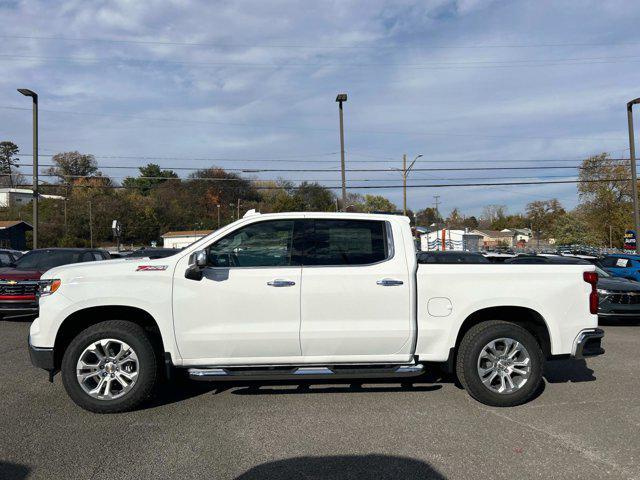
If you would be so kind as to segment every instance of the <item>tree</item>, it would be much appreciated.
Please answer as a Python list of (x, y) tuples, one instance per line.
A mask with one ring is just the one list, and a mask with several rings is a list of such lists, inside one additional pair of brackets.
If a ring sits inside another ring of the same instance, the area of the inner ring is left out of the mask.
[(554, 225), (554, 229), (551, 233), (557, 244), (566, 245), (578, 244), (585, 245), (597, 245), (599, 242), (590, 229), (587, 221), (583, 214), (577, 209), (572, 212), (568, 212), (557, 219)]
[(426, 208), (418, 211), (416, 215), (417, 221), (418, 226), (431, 226), (429, 225), (440, 223), (441, 219), (436, 209), (431, 207)]
[(565, 210), (557, 199), (549, 199), (551, 200), (539, 201), (534, 201), (527, 204), (526, 209), (527, 217), (534, 231), (539, 238), (542, 233), (547, 234), (555, 229), (555, 225), (559, 218), (565, 215)]
[(148, 195), (152, 189), (161, 184), (169, 179), (174, 179), (179, 177), (173, 170), (164, 170), (157, 164), (151, 163), (139, 168), (140, 175), (137, 178), (133, 177), (128, 177), (124, 179), (123, 186), (127, 188), (132, 188), (138, 190), (143, 195)]
[(77, 151), (65, 152), (56, 154), (52, 157), (52, 161), (56, 165), (46, 170), (47, 175), (57, 176), (62, 184), (68, 185), (73, 183), (76, 179), (86, 177), (102, 175), (98, 169), (97, 163), (94, 156), (90, 154), (82, 154)]
[[(610, 228), (617, 232), (623, 232), (633, 226), (632, 207), (632, 189), (629, 180), (628, 165), (611, 159), (607, 153), (590, 157), (583, 161), (579, 173), (579, 179), (583, 182), (578, 184), (578, 191), (580, 202), (578, 209), (583, 215), (588, 229), (592, 234), (597, 244), (608, 244)], [(621, 240), (616, 242), (621, 247)]]
[(398, 211), (397, 206), (385, 197), (381, 195), (370, 195), (368, 194), (364, 196), (364, 201), (362, 206), (363, 211), (368, 213), (375, 212), (379, 212), (392, 213)]
[(298, 186), (293, 196), (295, 204), (299, 209), (301, 211), (335, 211), (335, 196), (330, 190), (316, 182), (311, 183), (305, 181)]
[(460, 228), (464, 226), (464, 217), (460, 213), (457, 207), (454, 208), (451, 212), (448, 217), (445, 221), (448, 227), (453, 229)]
[(492, 204), (484, 207), (481, 217), (481, 221), (484, 225), (482, 226), (493, 228), (494, 223), (503, 219), (506, 217), (507, 207), (504, 205), (500, 205)]
[(8, 184), (13, 187), (14, 166), (16, 165), (18, 160), (17, 155), (19, 152), (19, 147), (11, 141), (0, 142), (0, 174), (2, 174), (2, 184), (10, 183)]

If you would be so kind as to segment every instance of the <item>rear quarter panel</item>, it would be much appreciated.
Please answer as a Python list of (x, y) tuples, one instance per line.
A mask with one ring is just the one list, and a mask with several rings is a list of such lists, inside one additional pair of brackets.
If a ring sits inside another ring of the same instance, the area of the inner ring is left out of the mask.
[[(551, 341), (551, 350), (553, 355), (570, 353), (575, 337), (581, 329), (597, 326), (597, 316), (589, 312), (588, 297), (592, 287), (581, 278), (584, 271), (595, 270), (591, 265), (521, 265), (497, 264), (419, 264), (417, 274), (417, 315), (418, 337), (416, 353), (423, 361), (447, 361), (450, 349), (455, 346), (459, 330), (465, 320), (475, 312), (486, 308), (504, 306), (515, 306), (528, 308), (540, 314), (546, 323)], [(431, 298), (446, 298), (452, 303), (450, 313), (445, 316), (434, 316), (429, 312), (428, 303)]]

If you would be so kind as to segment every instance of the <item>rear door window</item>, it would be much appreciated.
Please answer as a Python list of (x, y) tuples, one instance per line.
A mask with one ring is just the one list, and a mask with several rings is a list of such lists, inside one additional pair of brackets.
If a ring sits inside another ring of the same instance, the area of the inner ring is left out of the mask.
[(390, 257), (390, 252), (385, 221), (361, 220), (315, 219), (311, 224), (307, 239), (307, 250), (304, 256), (304, 265), (325, 266), (364, 265), (380, 262)]

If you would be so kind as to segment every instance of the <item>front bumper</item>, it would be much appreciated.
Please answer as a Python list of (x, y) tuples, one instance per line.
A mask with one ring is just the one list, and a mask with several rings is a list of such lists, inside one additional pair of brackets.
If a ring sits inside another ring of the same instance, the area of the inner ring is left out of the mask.
[(571, 357), (576, 358), (582, 358), (595, 356), (604, 354), (606, 352), (602, 347), (602, 339), (604, 336), (604, 330), (597, 328), (592, 329), (582, 330), (578, 335), (574, 341), (572, 350)]
[(38, 301), (10, 300), (0, 300), (0, 317), (5, 318), (28, 317), (38, 316)]
[(36, 367), (41, 368), (50, 372), (55, 371), (54, 352), (54, 348), (46, 348), (34, 347), (29, 341), (29, 352), (31, 363)]

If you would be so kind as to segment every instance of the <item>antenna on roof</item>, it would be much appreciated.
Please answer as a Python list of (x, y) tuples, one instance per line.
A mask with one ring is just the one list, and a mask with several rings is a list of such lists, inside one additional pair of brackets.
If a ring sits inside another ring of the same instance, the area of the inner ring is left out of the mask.
[(260, 212), (256, 212), (256, 210), (254, 209), (250, 209), (244, 214), (243, 218), (246, 218), (257, 215), (260, 215)]

